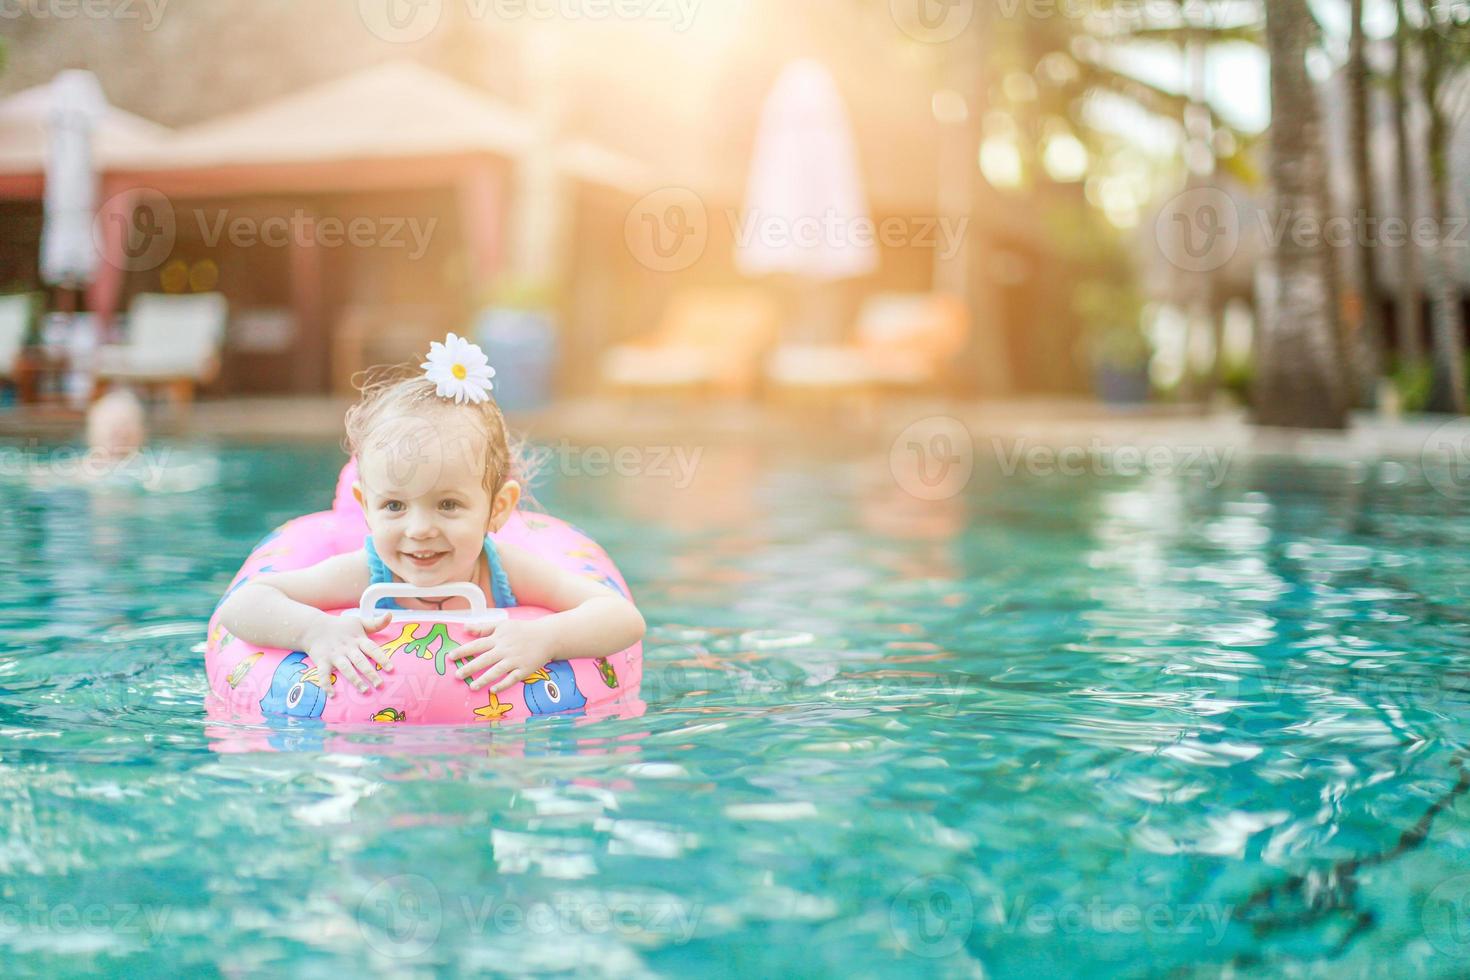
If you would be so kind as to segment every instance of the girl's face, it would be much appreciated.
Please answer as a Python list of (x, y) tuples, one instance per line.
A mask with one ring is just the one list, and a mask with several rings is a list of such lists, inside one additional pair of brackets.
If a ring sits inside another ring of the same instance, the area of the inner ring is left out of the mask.
[(360, 481), (353, 489), (363, 507), (376, 550), (389, 569), (406, 584), (425, 587), (474, 580), (486, 533), (503, 525), (520, 492), (510, 481), (493, 502), (484, 486), (485, 459), (484, 436), (474, 424), (437, 414), (431, 417), (391, 419), (379, 425), (359, 458)]

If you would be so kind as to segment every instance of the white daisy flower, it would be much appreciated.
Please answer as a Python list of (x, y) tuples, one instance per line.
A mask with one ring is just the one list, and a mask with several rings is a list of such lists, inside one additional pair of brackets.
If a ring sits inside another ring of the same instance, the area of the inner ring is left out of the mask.
[(429, 379), (437, 384), (437, 394), (442, 397), (453, 398), (458, 404), (467, 401), (477, 404), (488, 400), (493, 386), (490, 379), (496, 374), (480, 347), (450, 332), (444, 343), (433, 342), (426, 362), (421, 365)]

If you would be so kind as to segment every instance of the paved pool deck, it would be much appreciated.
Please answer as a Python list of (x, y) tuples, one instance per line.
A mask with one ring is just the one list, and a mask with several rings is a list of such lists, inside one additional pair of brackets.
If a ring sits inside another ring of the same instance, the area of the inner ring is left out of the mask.
[[(977, 402), (937, 399), (894, 400), (864, 409), (852, 406), (798, 406), (706, 401), (584, 398), (561, 401), (543, 411), (510, 415), (512, 429), (536, 440), (590, 446), (715, 445), (744, 443), (810, 445), (814, 440), (856, 450), (887, 450), (901, 438), (922, 439), (969, 434), (976, 451), (1008, 456), (1133, 447), (1145, 451), (1156, 446), (1247, 455), (1290, 455), (1329, 459), (1419, 459), (1424, 452), (1454, 445), (1470, 455), (1470, 419), (1428, 415), (1392, 418), (1360, 412), (1345, 432), (1266, 429), (1251, 425), (1244, 411), (1233, 407), (1207, 412), (1188, 407), (1162, 405), (1123, 410), (1084, 400), (1040, 399)], [(151, 412), (152, 427), (159, 436), (243, 440), (340, 440), (346, 401), (322, 397), (204, 400), (183, 411), (156, 406)], [(13, 408), (0, 409), (0, 440), (66, 439), (79, 437), (83, 422), (78, 414)]]

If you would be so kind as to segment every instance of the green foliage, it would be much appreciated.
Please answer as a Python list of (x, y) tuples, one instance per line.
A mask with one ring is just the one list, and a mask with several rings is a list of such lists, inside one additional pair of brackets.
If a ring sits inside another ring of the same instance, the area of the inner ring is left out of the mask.
[(1254, 366), (1249, 358), (1232, 361), (1228, 361), (1224, 364), (1221, 374), (1221, 387), (1232, 395), (1240, 405), (1249, 405), (1251, 401), (1251, 394), (1254, 381)]
[(1146, 364), (1151, 356), (1151, 348), (1141, 329), (1142, 299), (1132, 278), (1098, 278), (1083, 279), (1073, 290), (1073, 309), (1083, 325), (1086, 350), (1090, 363), (1126, 371)]
[(1399, 364), (1393, 374), (1392, 379), (1399, 396), (1401, 409), (1405, 412), (1411, 413), (1424, 411), (1429, 402), (1432, 386), (1433, 373), (1431, 365), (1427, 362), (1416, 364)]
[(528, 310), (544, 310), (553, 309), (558, 305), (560, 290), (553, 284), (545, 281), (522, 278), (506, 277), (498, 281), (484, 293), (482, 306), (489, 307)]

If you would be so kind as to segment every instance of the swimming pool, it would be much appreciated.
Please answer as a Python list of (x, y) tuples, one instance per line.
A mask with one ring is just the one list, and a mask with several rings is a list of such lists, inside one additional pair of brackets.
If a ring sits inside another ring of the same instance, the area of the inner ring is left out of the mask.
[(563, 718), (501, 730), (384, 727), (350, 735), (351, 751), (321, 752), (303, 727), (270, 752), (227, 753), (204, 719), (203, 622), (251, 544), (285, 517), (326, 506), (341, 457), (334, 445), (196, 445), (177, 451), (217, 465), (213, 484), (188, 493), (105, 492), (4, 482), (0, 529), (0, 969), (6, 976), (97, 971), (340, 977), (359, 967), (406, 977), (442, 970), (597, 974), (922, 975), (1464, 975), (1470, 968), (1470, 809), (1456, 756), (1470, 737), (1470, 509), (1402, 464), (1236, 460), (1216, 487), (1194, 474), (1038, 476), (981, 463), (960, 495), (926, 502), (898, 486), (885, 453), (708, 446), (687, 471), (644, 452), (625, 470), (563, 452), (540, 495), (550, 510), (588, 529), (617, 559), (650, 623), (642, 716), (579, 726)]

